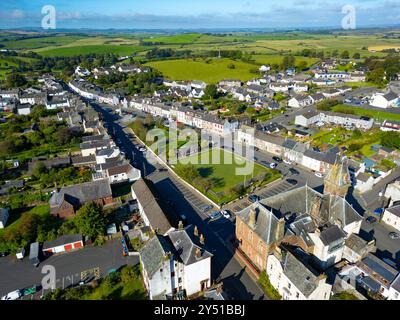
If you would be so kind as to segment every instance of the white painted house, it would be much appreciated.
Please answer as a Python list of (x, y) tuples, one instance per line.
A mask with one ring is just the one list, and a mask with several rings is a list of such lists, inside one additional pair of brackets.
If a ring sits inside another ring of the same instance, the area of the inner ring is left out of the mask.
[(385, 210), (381, 221), (396, 229), (400, 231), (400, 205), (396, 205)]
[[(273, 254), (268, 257), (266, 272), (273, 287), (277, 290), (284, 300), (329, 300), (331, 294), (332, 286), (326, 282), (326, 277), (324, 274), (320, 274), (313, 269), (302, 259), (287, 250), (283, 248), (278, 248)], [(305, 256), (306, 254), (299, 249), (297, 249), (298, 255)]]
[(372, 100), (371, 105), (372, 106), (385, 109), (388, 108), (393, 108), (398, 106), (399, 100), (399, 96), (393, 92), (386, 93), (388, 94), (378, 93), (374, 94), (371, 99)]
[(151, 300), (171, 299), (175, 297), (186, 297), (207, 290), (211, 285), (211, 262), (212, 254), (205, 249), (203, 236), (199, 235), (197, 227), (191, 226), (170, 232), (167, 236), (156, 235), (146, 243), (144, 247), (140, 252), (140, 260), (142, 267), (143, 276), (145, 285)]

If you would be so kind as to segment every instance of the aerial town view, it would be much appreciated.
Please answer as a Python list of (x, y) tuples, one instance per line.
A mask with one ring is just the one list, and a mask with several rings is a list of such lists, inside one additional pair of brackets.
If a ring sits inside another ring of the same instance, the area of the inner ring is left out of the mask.
[[(279, 0), (204, 0), (200, 2), (177, 0), (90, 0), (84, 1), (0, 0), (0, 300), (53, 300), (129, 300), (160, 304), (153, 313), (189, 318), (190, 309), (168, 309), (168, 300), (183, 306), (190, 302), (224, 307), (214, 312), (245, 316), (245, 304), (235, 305), (235, 301), (300, 300), (367, 300), (400, 300), (400, 4), (392, 0)], [(213, 314), (206, 307), (203, 314)]]

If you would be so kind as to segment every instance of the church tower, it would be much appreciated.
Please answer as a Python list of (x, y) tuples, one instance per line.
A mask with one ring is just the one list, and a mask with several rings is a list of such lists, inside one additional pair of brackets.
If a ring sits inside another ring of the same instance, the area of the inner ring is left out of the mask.
[(324, 194), (330, 194), (334, 196), (339, 196), (345, 198), (351, 185), (350, 180), (348, 169), (347, 161), (346, 157), (341, 159), (337, 159), (335, 163), (330, 170), (325, 178), (324, 183)]

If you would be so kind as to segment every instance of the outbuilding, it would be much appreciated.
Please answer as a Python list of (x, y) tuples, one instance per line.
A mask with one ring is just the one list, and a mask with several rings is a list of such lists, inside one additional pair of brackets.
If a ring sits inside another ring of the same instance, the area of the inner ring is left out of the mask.
[(53, 241), (48, 241), (43, 244), (43, 253), (48, 254), (60, 253), (67, 252), (78, 249), (82, 248), (84, 245), (83, 240), (83, 236), (79, 234), (74, 234), (76, 235), (64, 235)]

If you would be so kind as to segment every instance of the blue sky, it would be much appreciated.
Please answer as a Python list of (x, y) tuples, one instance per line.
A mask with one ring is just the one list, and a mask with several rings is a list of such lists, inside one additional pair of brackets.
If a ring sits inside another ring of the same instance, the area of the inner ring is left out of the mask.
[(286, 28), (305, 27), (340, 27), (343, 16), (342, 11), (343, 5), (352, 5), (356, 8), (357, 26), (383, 26), (400, 24), (400, 1), (396, 0), (199, 0), (82, 0), (0, 0), (0, 28), (40, 27), (42, 17), (41, 10), (44, 5), (54, 5), (57, 12), (57, 28), (92, 28), (96, 29), (115, 28), (143, 28), (147, 29), (170, 28)]

